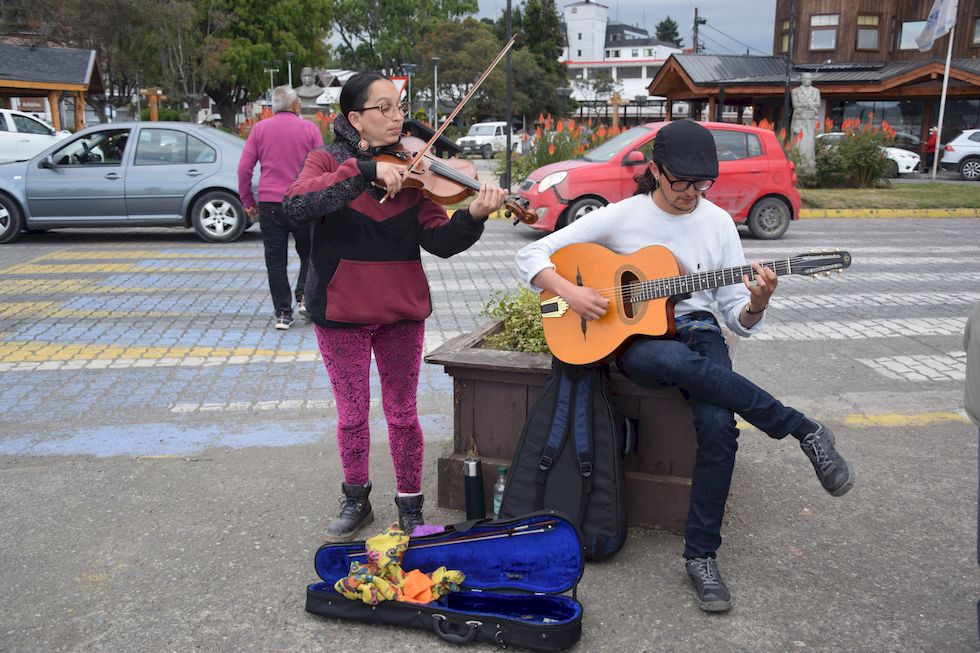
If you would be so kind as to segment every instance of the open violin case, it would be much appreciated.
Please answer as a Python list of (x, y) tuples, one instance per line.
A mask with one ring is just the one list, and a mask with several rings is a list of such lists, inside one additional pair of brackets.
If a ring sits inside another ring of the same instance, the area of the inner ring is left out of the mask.
[[(312, 614), (369, 623), (380, 623), (432, 630), (443, 640), (457, 645), (477, 641), (493, 642), (502, 647), (519, 647), (541, 651), (560, 651), (572, 646), (580, 639), (583, 608), (573, 594), (584, 570), (581, 539), (575, 526), (555, 511), (542, 511), (507, 520), (478, 520), (447, 526), (445, 532), (411, 539), (401, 565), (406, 572), (416, 568), (427, 574), (442, 566), (465, 573), (461, 589), (426, 604), (382, 600), (377, 606), (346, 598), (334, 590), (335, 581), (348, 575), (351, 561), (366, 563), (364, 541), (323, 545), (315, 554), (315, 570), (322, 580), (307, 587), (306, 610)], [(572, 589), (573, 596), (561, 595)]]

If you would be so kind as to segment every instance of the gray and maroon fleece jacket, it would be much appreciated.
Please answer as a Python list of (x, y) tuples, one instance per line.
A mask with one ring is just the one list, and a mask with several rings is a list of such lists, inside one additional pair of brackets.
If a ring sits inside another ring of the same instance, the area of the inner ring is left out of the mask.
[(304, 300), (312, 320), (318, 324), (331, 327), (394, 323), (403, 320), (424, 320), (432, 311), (429, 287), (421, 261), (420, 248), (445, 259), (467, 249), (481, 237), (484, 228), (483, 221), (475, 219), (465, 210), (457, 210), (449, 220), (444, 208), (412, 188), (404, 188), (392, 199), (383, 204), (378, 201), (385, 192), (369, 183), (376, 179), (376, 165), (371, 159), (378, 150), (362, 151), (357, 146), (360, 137), (345, 117), (338, 117), (334, 124), (335, 143), (310, 151), (298, 176), (285, 193), (283, 204), (287, 217), (296, 225), (312, 225), (312, 247)]

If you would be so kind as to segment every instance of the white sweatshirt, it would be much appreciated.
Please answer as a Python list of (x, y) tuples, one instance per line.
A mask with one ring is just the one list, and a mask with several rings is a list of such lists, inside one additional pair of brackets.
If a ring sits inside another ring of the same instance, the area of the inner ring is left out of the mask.
[[(648, 193), (631, 197), (589, 213), (567, 226), (522, 248), (515, 258), (519, 274), (534, 291), (541, 291), (530, 282), (542, 270), (555, 267), (550, 258), (551, 254), (568, 245), (583, 242), (599, 244), (619, 254), (630, 254), (649, 245), (660, 245), (668, 248), (682, 265), (686, 273), (695, 273), (746, 265), (740, 238), (731, 216), (725, 211), (702, 197), (693, 212), (682, 215), (673, 215), (665, 212), (656, 205)], [(739, 313), (750, 298), (749, 290), (740, 282), (736, 284), (692, 293), (691, 298), (678, 302), (675, 307), (675, 316), (698, 311), (711, 311), (716, 301), (716, 313), (720, 313), (729, 329), (742, 336), (749, 336), (760, 331), (765, 323), (765, 316), (751, 328), (744, 327), (738, 320)]]

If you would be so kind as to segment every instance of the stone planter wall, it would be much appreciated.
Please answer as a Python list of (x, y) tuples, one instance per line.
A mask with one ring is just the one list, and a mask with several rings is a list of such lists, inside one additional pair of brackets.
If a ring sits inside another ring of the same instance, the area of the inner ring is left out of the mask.
[[(499, 323), (493, 322), (474, 332), (449, 341), (426, 357), (426, 363), (441, 365), (454, 381), (454, 427), (453, 450), (438, 459), (438, 505), (465, 511), (462, 460), (474, 453), (482, 460), (488, 515), (492, 510), (492, 486), (497, 476), (497, 466), (510, 464), (528, 413), (539, 395), (550, 370), (551, 356), (478, 348), (486, 335), (499, 328)], [(640, 388), (614, 370), (612, 376), (612, 387), (620, 410), (637, 426), (636, 450), (625, 458), (629, 523), (633, 525), (659, 527), (682, 532), (688, 508), (696, 442), (691, 412), (678, 391), (671, 389), (653, 391)]]

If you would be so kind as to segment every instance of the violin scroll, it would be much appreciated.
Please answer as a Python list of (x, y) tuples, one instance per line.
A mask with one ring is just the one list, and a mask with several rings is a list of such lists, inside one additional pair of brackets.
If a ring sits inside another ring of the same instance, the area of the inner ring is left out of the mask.
[(537, 222), (538, 218), (537, 214), (533, 211), (529, 210), (529, 204), (528, 200), (518, 197), (506, 199), (503, 206), (506, 208), (505, 217), (509, 218), (514, 217), (513, 225), (516, 225), (521, 222), (528, 224), (533, 224)]

